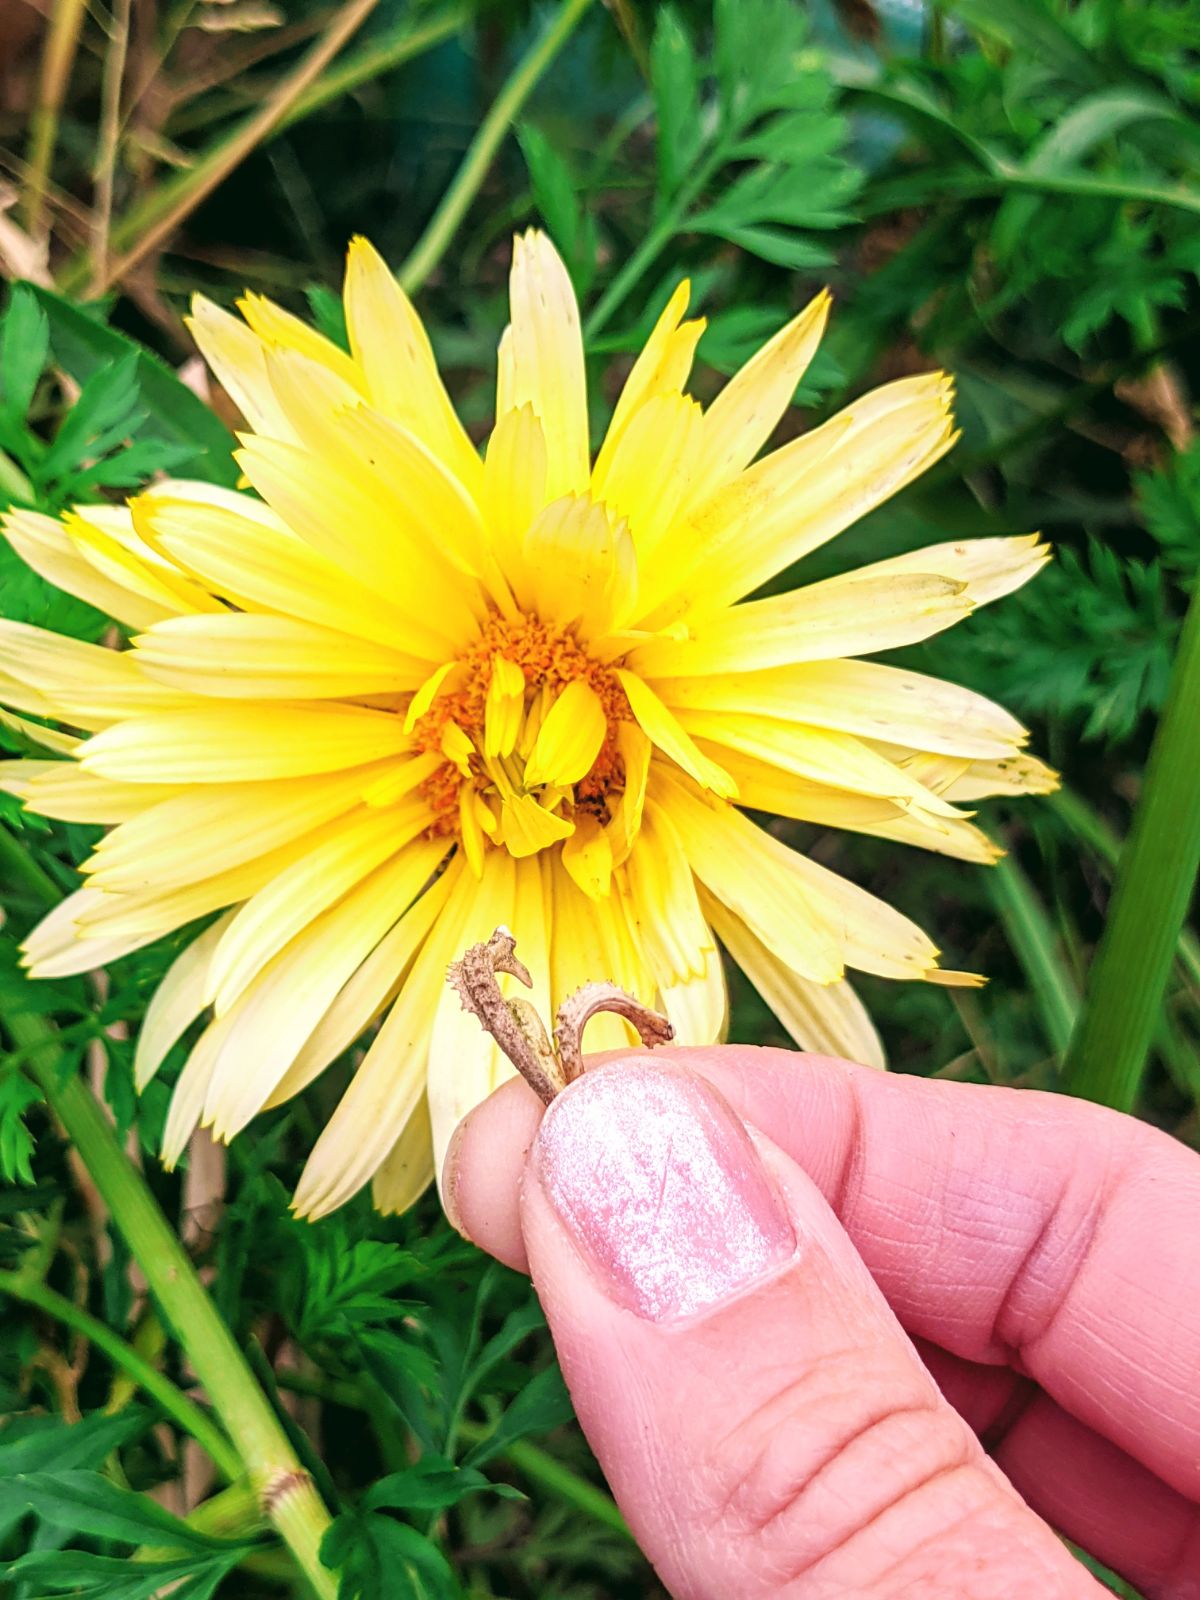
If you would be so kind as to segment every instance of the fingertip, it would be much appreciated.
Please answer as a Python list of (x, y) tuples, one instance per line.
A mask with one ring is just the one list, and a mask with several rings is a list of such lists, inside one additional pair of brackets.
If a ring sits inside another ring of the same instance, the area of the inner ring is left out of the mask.
[(522, 1078), (514, 1078), (503, 1085), (459, 1123), (448, 1146), (443, 1168), (442, 1198), (448, 1220), (464, 1236), (513, 1270), (528, 1272), (528, 1261), (520, 1225), (519, 1198), (520, 1179), (544, 1108)]

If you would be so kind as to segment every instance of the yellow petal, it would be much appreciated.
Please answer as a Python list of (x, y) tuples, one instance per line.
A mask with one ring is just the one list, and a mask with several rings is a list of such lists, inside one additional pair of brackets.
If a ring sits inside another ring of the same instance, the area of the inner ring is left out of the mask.
[(332, 375), (360, 393), (365, 393), (364, 378), (354, 361), (331, 341), (306, 322), (288, 312), (266, 297), (248, 292), (236, 302), (247, 324), (271, 350), (293, 350), (325, 368)]
[(645, 599), (654, 606), (674, 596), (662, 609), (662, 616), (712, 609), (739, 599), (829, 540), (904, 487), (950, 449), (955, 439), (951, 409), (953, 385), (944, 374), (934, 373), (900, 380), (869, 393), (820, 427), (781, 447), (733, 479), (692, 513), (663, 548), (656, 570), (645, 578)]
[(530, 856), (570, 836), (574, 828), (573, 823), (554, 814), (529, 794), (512, 794), (502, 798), (498, 842), (502, 842), (507, 852), (517, 858)]
[(290, 439), (293, 433), (279, 405), (267, 376), (264, 344), (258, 335), (244, 323), (202, 296), (196, 295), (192, 299), (191, 314), (185, 322), (207, 364), (253, 429), (270, 437)]
[(546, 495), (548, 499), (586, 491), (590, 470), (585, 370), (578, 308), (567, 271), (546, 234), (531, 229), (514, 239), (510, 289), (511, 324), (501, 344), (498, 383), (497, 417), (529, 403), (543, 427), (547, 455)]
[[(0, 709), (0, 726), (27, 743), (60, 755), (72, 755), (81, 741), (78, 736), (40, 725), (5, 709)], [(17, 684), (0, 672), (0, 702), (16, 703), (12, 696), (40, 701), (35, 692)], [(40, 713), (49, 716), (56, 715), (51, 703), (43, 701), (39, 707)]]
[(531, 608), (533, 591), (524, 552), (524, 535), (546, 503), (547, 450), (542, 424), (529, 403), (500, 416), (487, 446), (482, 503), (496, 558), (520, 605)]
[(616, 729), (616, 742), (624, 773), (623, 788), (615, 806), (610, 808), (610, 818), (606, 828), (614, 866), (619, 866), (627, 859), (640, 825), (644, 805), (652, 748), (651, 741), (638, 725), (628, 722), (619, 722)]
[(820, 292), (803, 311), (768, 341), (727, 384), (703, 415), (702, 464), (692, 485), (691, 500), (697, 505), (746, 466), (757, 455), (790, 404), (798, 383), (820, 343), (832, 301), (827, 291)]
[(106, 965), (151, 942), (158, 934), (156, 930), (141, 928), (128, 929), (84, 928), (82, 920), (94, 913), (106, 898), (98, 891), (85, 887), (66, 897), (34, 927), (23, 943), (21, 961), (34, 979), (51, 979), (81, 974)]
[(953, 577), (926, 573), (882, 573), (870, 566), (847, 576), (830, 579), (780, 595), (741, 604), (697, 621), (686, 640), (663, 638), (634, 651), (629, 661), (636, 671), (654, 677), (750, 671), (795, 663), (878, 652), (923, 640), (963, 619), (974, 607), (967, 583)]
[[(554, 1009), (583, 984), (595, 978), (614, 982), (647, 1004), (654, 1004), (655, 984), (628, 925), (626, 913), (614, 896), (596, 902), (581, 892), (559, 861), (552, 861), (548, 870), (552, 911), (551, 926), (551, 998)], [(627, 1022), (611, 1014), (602, 1014), (588, 1024), (584, 1045), (588, 1052), (629, 1046), (636, 1038)]]
[[(430, 1047), (430, 1022), (446, 993), (445, 966), (469, 944), (488, 937), (498, 924), (512, 921), (511, 888), (506, 892), (505, 853), (493, 851), (488, 860), (498, 864), (479, 884), (470, 874), (460, 874), (442, 914), (418, 954), (403, 988), (342, 1098), (319, 1137), (301, 1177), (292, 1206), (297, 1213), (314, 1219), (336, 1209), (373, 1178), (426, 1092)], [(476, 1025), (472, 1050), (483, 1053), (490, 1043)], [(461, 1057), (447, 1063), (457, 1072), (466, 1065)]]
[(186, 616), (169, 619), (134, 638), (137, 664), (154, 679), (175, 688), (204, 696), (272, 699), (341, 698), (371, 694), (408, 692), (425, 677), (425, 663), (398, 651), (299, 619), (237, 612), (216, 617)]
[(398, 1215), (409, 1209), (421, 1196), (436, 1177), (428, 1097), (419, 1101), (398, 1139), (372, 1179), (372, 1203), (375, 1210), (385, 1215)]
[(581, 678), (568, 684), (552, 705), (541, 725), (533, 751), (526, 763), (524, 777), (525, 786), (530, 789), (544, 784), (564, 786), (576, 783), (588, 773), (599, 754), (607, 731), (607, 721), (603, 707), (595, 691)]
[(633, 715), (648, 738), (672, 760), (704, 787), (725, 798), (736, 795), (736, 786), (728, 774), (718, 764), (698, 750), (694, 742), (675, 716), (637, 673), (618, 668), (617, 676), (627, 696)]
[(1032, 579), (1053, 556), (1050, 547), (1042, 543), (1038, 533), (1024, 536), (983, 538), (925, 547), (875, 564), (861, 571), (882, 577), (934, 573), (967, 586), (967, 591), (974, 605), (986, 604), (1013, 592)]
[(64, 517), (64, 530), (78, 553), (109, 581), (120, 584), (172, 614), (187, 612), (224, 612), (225, 606), (204, 588), (164, 560), (141, 540), (127, 508), (120, 508), (121, 517), (113, 517), (114, 508), (77, 506)]
[(514, 750), (523, 717), (526, 682), (522, 669), (515, 663), (497, 654), (493, 658), (485, 705), (484, 755), (490, 758), (507, 757)]
[(695, 880), (682, 839), (667, 810), (650, 802), (633, 850), (623, 870), (624, 897), (637, 939), (641, 943), (651, 970), (660, 988), (705, 975), (707, 955), (716, 947), (699, 902)]
[(743, 712), (822, 727), (918, 748), (985, 759), (1012, 753), (1027, 741), (1027, 730), (1001, 706), (969, 690), (943, 680), (873, 662), (844, 659), (826, 662), (801, 663), (757, 672), (665, 680), (664, 700), (676, 711)]
[(232, 495), (223, 503), (204, 503), (152, 489), (134, 501), (134, 517), (146, 535), (184, 567), (243, 610), (277, 612), (395, 648), (411, 648), (407, 610), (393, 605), (374, 586), (360, 583), (293, 534), (265, 505), (247, 495)]
[(197, 709), (133, 717), (91, 738), (81, 747), (80, 759), (85, 768), (111, 778), (133, 782), (224, 783), (299, 776), (345, 769), (404, 752), (409, 744), (400, 716), (347, 705), (272, 705), (269, 710), (250, 705), (201, 703)]
[(597, 819), (584, 813), (576, 813), (574, 833), (564, 841), (561, 855), (562, 865), (580, 889), (592, 899), (601, 899), (609, 895), (613, 868), (612, 848), (609, 836)]
[(227, 914), (190, 942), (172, 964), (160, 982), (146, 1009), (135, 1047), (134, 1080), (139, 1093), (151, 1081), (169, 1052), (206, 1007), (207, 972), (211, 956), (229, 923), (231, 914)]
[(482, 468), (476, 451), (458, 418), (439, 375), (434, 354), (419, 316), (382, 258), (362, 236), (353, 239), (348, 249), (344, 290), (347, 330), (353, 355), (362, 371), (371, 403), (413, 432), (474, 495), (479, 492)]
[(59, 520), (31, 511), (12, 509), (0, 523), (0, 530), (24, 562), (48, 582), (132, 627), (144, 627), (174, 613), (175, 608), (147, 598), (101, 572), (78, 552)]
[(1022, 752), (995, 760), (972, 761), (966, 769), (951, 779), (941, 792), (949, 800), (965, 802), (996, 795), (1048, 794), (1058, 789), (1061, 780), (1058, 773), (1035, 756)]
[(104, 824), (122, 823), (143, 813), (151, 806), (181, 792), (175, 785), (135, 785), (116, 783), (85, 771), (74, 761), (0, 764), (12, 771), (22, 765), (43, 768), (9, 791), (17, 794), (31, 812), (65, 821)]
[(794, 972), (717, 899), (705, 894), (702, 901), (718, 937), (801, 1049), (846, 1059), (882, 1070), (886, 1065), (882, 1044), (864, 1006), (847, 981), (818, 985)]
[(173, 1171), (200, 1121), (208, 1087), (222, 1043), (236, 1019), (236, 1011), (212, 1021), (197, 1041), (176, 1083), (168, 1111), (160, 1148), (160, 1159), (166, 1170)]
[[(123, 893), (155, 888), (169, 890), (230, 869), (289, 842), (355, 808), (365, 785), (394, 764), (285, 781), (269, 780), (199, 786), (168, 791), (168, 798), (151, 804), (103, 838), (83, 868), (95, 887)], [(128, 785), (129, 791), (149, 790), (149, 785)], [(84, 773), (96, 785), (106, 780)]]
[(592, 493), (628, 522), (640, 565), (650, 560), (668, 532), (677, 511), (689, 493), (692, 479), (701, 462), (702, 416), (699, 404), (685, 396), (669, 394), (650, 399), (630, 422), (606, 466), (593, 474)]
[(544, 508), (526, 532), (523, 553), (537, 614), (564, 629), (574, 623), (581, 638), (591, 640), (603, 635), (626, 618), (636, 602), (637, 569), (632, 537), (626, 523), (614, 519), (606, 507), (586, 497), (557, 499)]
[(798, 857), (724, 802), (708, 800), (672, 780), (666, 784), (660, 776), (658, 792), (681, 836), (693, 872), (714, 896), (738, 916), (791, 968), (821, 984), (842, 978), (844, 962), (839, 940), (813, 904), (808, 887), (794, 866)]
[(705, 319), (681, 322), (690, 298), (690, 283), (685, 279), (677, 286), (630, 371), (618, 400), (596, 463), (596, 473), (604, 477), (627, 428), (644, 405), (658, 395), (680, 394), (690, 372), (696, 346), (706, 326)]
[(456, 857), (367, 956), (341, 990), (294, 1059), (286, 1073), (264, 1103), (264, 1110), (281, 1104), (303, 1089), (350, 1047), (368, 1026), (394, 1001), (421, 946), (440, 913), (463, 867)]
[[(309, 851), (246, 902), (236, 914), (214, 954), (208, 973), (209, 995), (220, 1015), (232, 1005), (267, 962), (306, 926), (414, 840), (426, 821), (421, 808), (409, 808), (406, 812), (390, 813), (369, 812), (346, 820), (329, 837)], [(425, 861), (420, 851), (405, 852), (406, 867), (396, 869), (403, 884), (408, 885), (407, 868), (415, 861), (419, 871)], [(422, 884), (423, 877), (392, 907), (397, 917)]]
[(26, 683), (48, 699), (56, 717), (85, 726), (84, 719), (104, 722), (152, 711), (166, 712), (196, 703), (193, 697), (170, 689), (148, 678), (138, 667), (131, 652), (118, 652), (26, 624), (0, 618), (0, 668), (17, 680)]
[(309, 924), (247, 983), (237, 1021), (225, 1038), (207, 1093), (206, 1116), (218, 1138), (232, 1138), (255, 1116), (278, 1086), (320, 1020), (369, 952), (397, 923), (446, 854), (446, 841), (419, 841), (371, 873), (334, 906)]

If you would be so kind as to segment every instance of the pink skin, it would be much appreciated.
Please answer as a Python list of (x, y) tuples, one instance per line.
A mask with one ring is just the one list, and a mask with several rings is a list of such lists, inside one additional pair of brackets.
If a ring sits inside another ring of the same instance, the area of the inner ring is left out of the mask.
[(1178, 1143), (1134, 1120), (1057, 1096), (888, 1076), (832, 1060), (780, 1051), (725, 1048), (620, 1057), (565, 1091), (548, 1114), (520, 1079), (504, 1086), (461, 1125), (448, 1157), (444, 1191), (458, 1226), (502, 1261), (533, 1273), (581, 1421), (638, 1539), (677, 1600), (841, 1599), (1078, 1600), (1106, 1593), (1062, 1547), (1050, 1523), (1158, 1600), (1200, 1600), (1200, 1161)]

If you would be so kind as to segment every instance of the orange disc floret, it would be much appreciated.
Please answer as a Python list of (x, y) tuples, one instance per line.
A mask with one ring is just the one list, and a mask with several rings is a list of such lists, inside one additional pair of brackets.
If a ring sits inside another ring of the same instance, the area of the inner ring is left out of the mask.
[[(488, 620), (471, 650), (459, 660), (446, 688), (417, 722), (413, 732), (419, 751), (440, 751), (447, 726), (453, 723), (477, 745), (482, 744), (488, 692), (497, 655), (520, 667), (529, 697), (545, 686), (555, 695), (578, 678), (587, 681), (604, 709), (609, 731), (589, 773), (576, 785), (576, 798), (594, 808), (623, 783), (623, 767), (615, 743), (615, 724), (632, 718), (627, 698), (613, 669), (595, 660), (571, 633), (559, 630), (535, 617), (523, 616), (510, 620), (496, 615)], [(449, 760), (421, 786), (421, 792), (437, 816), (436, 831), (451, 832), (457, 830), (461, 771)], [(482, 788), (488, 780), (481, 767), (477, 780)]]

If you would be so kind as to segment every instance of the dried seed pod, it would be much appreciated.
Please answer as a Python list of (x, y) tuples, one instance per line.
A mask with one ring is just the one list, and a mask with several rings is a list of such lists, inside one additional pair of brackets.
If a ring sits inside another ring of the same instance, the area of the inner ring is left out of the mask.
[(447, 979), (459, 994), (464, 1010), (475, 1015), (546, 1105), (583, 1070), (582, 1035), (587, 1022), (601, 1011), (613, 1012), (630, 1021), (647, 1047), (671, 1041), (674, 1032), (669, 1021), (611, 982), (589, 982), (562, 1002), (555, 1019), (553, 1047), (537, 1010), (523, 998), (504, 999), (495, 974), (505, 972), (532, 988), (532, 980), (527, 968), (515, 955), (515, 938), (506, 928), (498, 928), (487, 942), (474, 945), (449, 967)]

